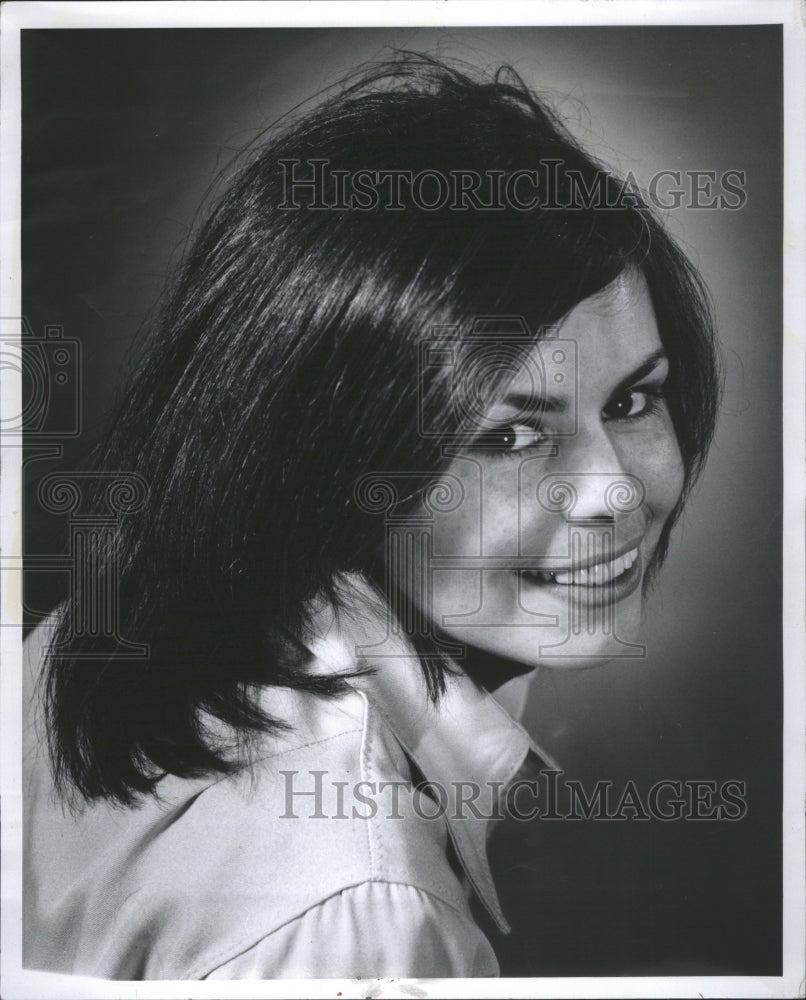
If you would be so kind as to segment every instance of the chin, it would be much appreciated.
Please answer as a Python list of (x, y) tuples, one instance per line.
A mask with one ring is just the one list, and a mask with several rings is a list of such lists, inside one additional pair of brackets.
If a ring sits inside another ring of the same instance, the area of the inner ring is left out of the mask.
[(453, 641), (511, 664), (510, 675), (515, 675), (529, 672), (539, 667), (554, 669), (588, 669), (605, 665), (621, 659), (642, 659), (645, 655), (645, 648), (638, 640), (638, 633), (622, 631), (603, 640), (590, 636), (573, 636), (554, 629), (547, 629), (538, 636), (513, 635), (511, 630), (504, 627), (491, 627), (483, 632), (459, 630), (443, 631), (444, 635)]
[(646, 650), (640, 641), (643, 619), (643, 567), (639, 559), (629, 571), (603, 585), (570, 585), (536, 574), (521, 572), (495, 577), (493, 573), (480, 593), (476, 585), (472, 601), (467, 591), (441, 595), (445, 599), (435, 601), (435, 618), (443, 634), (454, 641), (521, 665), (523, 672), (542, 666), (553, 668), (590, 668), (621, 659), (642, 659)]

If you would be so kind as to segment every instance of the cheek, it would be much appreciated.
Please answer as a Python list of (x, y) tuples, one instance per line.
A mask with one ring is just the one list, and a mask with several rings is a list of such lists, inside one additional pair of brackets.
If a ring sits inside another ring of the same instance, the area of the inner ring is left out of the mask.
[(518, 548), (518, 534), (522, 513), (519, 501), (520, 480), (518, 462), (509, 460), (485, 461), (462, 457), (454, 463), (450, 471), (461, 483), (462, 500), (451, 512), (435, 513), (433, 525), (434, 555), (473, 556), (515, 554)]
[(656, 519), (662, 522), (672, 511), (682, 492), (684, 481), (684, 469), (680, 449), (673, 431), (669, 425), (656, 435), (650, 436), (642, 441), (639, 453), (635, 455), (632, 464), (635, 473), (642, 481), (646, 490), (646, 502)]

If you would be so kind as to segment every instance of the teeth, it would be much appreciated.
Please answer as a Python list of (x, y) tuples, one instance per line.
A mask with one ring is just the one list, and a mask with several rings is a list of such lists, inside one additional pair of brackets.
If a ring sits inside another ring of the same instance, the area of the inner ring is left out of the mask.
[(629, 570), (634, 564), (638, 556), (638, 547), (613, 560), (597, 564), (590, 568), (571, 571), (552, 572), (542, 571), (536, 575), (545, 582), (555, 582), (561, 585), (600, 586), (610, 582)]

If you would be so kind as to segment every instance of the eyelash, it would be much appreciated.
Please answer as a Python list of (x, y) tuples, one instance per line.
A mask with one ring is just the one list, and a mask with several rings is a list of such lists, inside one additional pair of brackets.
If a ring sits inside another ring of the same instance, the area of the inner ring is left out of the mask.
[[(525, 423), (513, 422), (500, 425), (489, 430), (478, 437), (470, 446), (471, 450), (502, 456), (518, 454), (547, 440), (548, 436), (537, 427), (533, 427)], [(536, 439), (519, 447), (514, 448), (499, 444), (493, 444), (490, 439), (498, 435), (509, 433), (517, 438), (520, 429), (524, 429), (527, 434), (533, 434)]]
[[(477, 439), (471, 446), (471, 450), (502, 457), (514, 456), (551, 439), (550, 433), (541, 431), (540, 427), (518, 422), (504, 423), (491, 429)], [(641, 394), (646, 397), (643, 409), (637, 414), (607, 417), (608, 422), (639, 421), (655, 414), (660, 408), (665, 398), (665, 384), (657, 386), (639, 386), (624, 390), (624, 394), (635, 395)], [(513, 448), (489, 443), (490, 437), (509, 431), (517, 437), (517, 429), (524, 429), (535, 436), (536, 440), (517, 448)]]
[(646, 402), (644, 407), (639, 413), (631, 415), (608, 417), (610, 421), (632, 420), (630, 421), (639, 420), (653, 414), (658, 410), (665, 397), (665, 383), (657, 386), (638, 386), (622, 391), (626, 395), (642, 395), (646, 397)]

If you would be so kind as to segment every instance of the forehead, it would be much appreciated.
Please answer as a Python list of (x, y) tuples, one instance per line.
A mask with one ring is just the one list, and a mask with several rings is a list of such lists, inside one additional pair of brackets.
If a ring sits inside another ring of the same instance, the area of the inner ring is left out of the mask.
[(562, 336), (583, 341), (603, 336), (616, 340), (651, 342), (656, 347), (660, 344), (656, 320), (646, 279), (641, 273), (631, 271), (621, 275), (603, 290), (583, 301), (570, 311), (560, 325)]
[[(534, 391), (534, 373), (537, 368), (544, 373), (545, 390), (552, 395), (562, 395), (572, 391), (574, 385), (606, 388), (609, 383), (617, 383), (627, 376), (647, 358), (661, 349), (662, 345), (646, 279), (639, 273), (629, 271), (600, 292), (584, 300), (570, 311), (556, 329), (535, 344), (524, 358), (524, 363), (507, 387), (507, 391)], [(566, 369), (573, 358), (573, 379), (567, 376)]]

